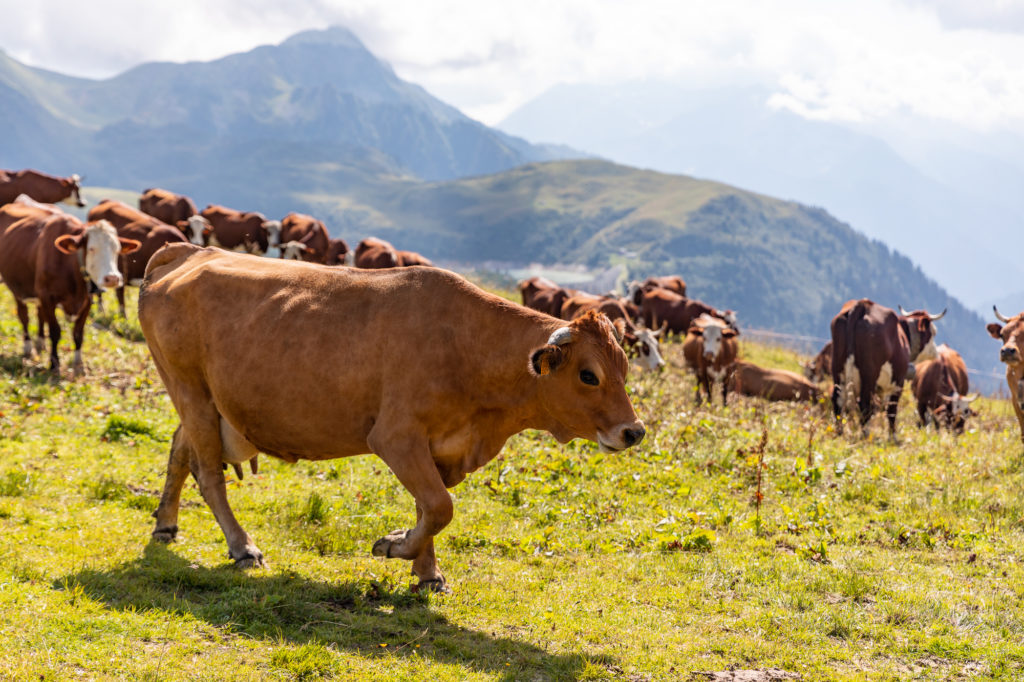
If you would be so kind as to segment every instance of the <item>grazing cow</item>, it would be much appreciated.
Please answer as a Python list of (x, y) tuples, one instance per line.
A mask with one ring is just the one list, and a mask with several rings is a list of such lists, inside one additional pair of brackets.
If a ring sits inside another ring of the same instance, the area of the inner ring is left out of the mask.
[(630, 285), (628, 295), (638, 307), (642, 299), (642, 293), (648, 291), (659, 288), (671, 291), (685, 297), (686, 295), (686, 283), (682, 278), (676, 275), (671, 276), (649, 277), (643, 283), (634, 282)]
[(11, 203), (20, 195), (24, 194), (39, 202), (52, 204), (62, 202), (84, 208), (85, 204), (80, 195), (80, 179), (78, 175), (62, 178), (27, 169), (19, 171), (0, 170), (0, 205)]
[(369, 237), (360, 241), (355, 251), (354, 261), (355, 267), (366, 269), (381, 269), (398, 267), (399, 262), (397, 252), (389, 242), (375, 237)]
[[(0, 275), (14, 296), (24, 332), (24, 354), (31, 358), (32, 348), (29, 332), (27, 302), (36, 302), (40, 318), (48, 325), (51, 345), (50, 366), (55, 373), (59, 371), (58, 345), (61, 333), (55, 310), (59, 305), (68, 317), (75, 316), (73, 331), (75, 350), (73, 367), (76, 375), (83, 371), (81, 351), (85, 324), (91, 304), (90, 288), (94, 287), (100, 290), (118, 286), (124, 281), (117, 267), (117, 253), (129, 253), (139, 247), (139, 242), (118, 238), (115, 228), (105, 221), (83, 225), (76, 217), (58, 212), (39, 211), (14, 223), (0, 235)], [(38, 335), (44, 334), (41, 324)]]
[(759, 397), (774, 401), (807, 401), (816, 402), (820, 396), (820, 390), (815, 384), (797, 373), (781, 369), (763, 368), (749, 362), (736, 362), (733, 375), (734, 379), (733, 386), (735, 392), (741, 395)]
[(828, 341), (814, 358), (808, 363), (804, 365), (804, 376), (812, 381), (820, 382), (826, 377), (831, 377), (832, 342)]
[(330, 238), (326, 256), (324, 262), (328, 265), (352, 265), (354, 262), (354, 254), (349, 248), (347, 242), (340, 238)]
[(664, 327), (668, 333), (681, 334), (687, 333), (693, 321), (704, 315), (722, 319), (733, 331), (739, 333), (736, 312), (729, 310), (719, 310), (697, 300), (687, 298), (661, 287), (642, 292), (640, 307), (640, 316), (646, 326), (653, 329)]
[[(281, 249), (281, 256), (286, 259), (297, 259), (309, 262), (324, 263), (329, 245), (329, 237), (325, 226), (321, 221), (308, 215), (293, 212), (288, 214), (281, 222), (281, 227), (278, 244)], [(286, 254), (285, 244), (290, 244), (291, 248)], [(301, 247), (295, 246), (300, 243)]]
[(563, 303), (577, 291), (561, 287), (552, 281), (538, 276), (529, 278), (517, 283), (525, 306), (550, 315), (554, 317), (560, 317)]
[(176, 222), (176, 225), (182, 232), (190, 243), (199, 246), (205, 246), (209, 244), (213, 231), (210, 221), (201, 215), (197, 214), (190, 217), (186, 220)]
[(901, 315), (868, 299), (847, 301), (831, 323), (832, 345), (833, 409), (841, 431), (841, 416), (859, 406), (861, 427), (869, 421), (874, 409), (873, 396), (878, 392), (886, 406), (890, 435), (895, 440), (895, 425), (900, 395), (912, 363), (934, 358), (936, 354), (934, 322), (945, 314), (932, 315), (922, 310), (907, 313), (900, 307)]
[[(561, 443), (579, 437), (596, 441), (604, 451), (618, 451), (639, 443), (646, 433), (625, 392), (627, 361), (606, 318), (592, 314), (568, 324), (485, 293), (454, 273), (430, 267), (372, 272), (242, 256), (185, 244), (168, 246), (151, 259), (140, 297), (139, 319), (154, 360), (182, 422), (171, 445), (166, 484), (156, 515), (155, 540), (174, 539), (181, 490), (190, 469), (227, 540), (230, 556), (241, 566), (262, 566), (263, 555), (235, 518), (227, 501), (221, 462), (246, 462), (260, 451), (290, 462), (377, 453), (416, 500), (416, 527), (388, 534), (373, 545), (373, 555), (410, 560), (420, 588), (446, 590), (435, 556), (433, 539), (453, 518), (453, 502), (447, 491), (497, 455), (508, 437), (526, 428), (549, 430)], [(296, 338), (330, 339), (306, 346), (302, 363), (281, 363)]]
[(399, 250), (397, 253), (399, 267), (419, 266), (434, 267), (434, 263), (427, 258), (416, 252), (403, 250)]
[(936, 359), (922, 362), (917, 367), (911, 383), (912, 391), (917, 401), (917, 406), (921, 427), (931, 423), (944, 423), (956, 434), (963, 433), (967, 417), (975, 415), (969, 404), (977, 398), (977, 394), (968, 395), (968, 378), (966, 366), (960, 354), (943, 344), (938, 346)]
[(43, 214), (65, 214), (60, 208), (52, 204), (40, 203), (26, 195), (19, 195), (14, 201), (0, 206), (0, 235), (4, 232), (8, 227), (23, 218)]
[(113, 225), (117, 230), (133, 223), (145, 223), (154, 227), (165, 223), (152, 216), (132, 207), (121, 201), (110, 199), (104, 199), (88, 211), (88, 218), (90, 222), (101, 220), (105, 220)]
[(592, 310), (605, 315), (615, 324), (622, 323), (622, 344), (628, 355), (637, 357), (637, 363), (646, 371), (660, 370), (666, 365), (660, 353), (658, 338), (661, 332), (635, 327), (622, 303), (618, 299), (582, 293), (577, 293), (564, 303), (561, 317), (565, 320), (572, 320), (582, 316)]
[(702, 402), (701, 387), (705, 392), (710, 405), (712, 402), (712, 393), (714, 384), (721, 381), (723, 404), (726, 403), (732, 373), (738, 352), (736, 337), (738, 333), (720, 319), (705, 314), (694, 320), (687, 332), (683, 346), (684, 357), (687, 365), (696, 374), (696, 398), (698, 406)]
[[(256, 255), (265, 255), (269, 249), (277, 246), (280, 242), (282, 225), (280, 221), (269, 221), (262, 214), (255, 212), (243, 212), (217, 205), (209, 205), (199, 214), (208, 222), (210, 229), (207, 245), (220, 247), (227, 250), (237, 250)], [(190, 231), (188, 238), (194, 243), (195, 233)], [(189, 230), (193, 229), (190, 221)]]
[(184, 221), (197, 214), (197, 208), (189, 197), (158, 188), (152, 188), (144, 191), (138, 201), (139, 210), (169, 225), (178, 225), (179, 222)]
[(1003, 324), (989, 323), (986, 328), (992, 337), (1001, 341), (1003, 345), (1000, 349), (1000, 361), (1006, 364), (1006, 377), (1012, 404), (1020, 427), (1022, 443), (1024, 440), (1024, 311), (1012, 317), (1003, 316), (993, 305), (995, 315)]

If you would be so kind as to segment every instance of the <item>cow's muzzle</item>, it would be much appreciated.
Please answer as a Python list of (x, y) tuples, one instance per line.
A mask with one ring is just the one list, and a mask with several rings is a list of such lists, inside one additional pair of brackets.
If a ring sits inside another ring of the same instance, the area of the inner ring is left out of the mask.
[(1005, 363), (1016, 363), (1019, 358), (1019, 353), (1017, 348), (1013, 346), (1003, 346), (1000, 350), (1000, 360)]

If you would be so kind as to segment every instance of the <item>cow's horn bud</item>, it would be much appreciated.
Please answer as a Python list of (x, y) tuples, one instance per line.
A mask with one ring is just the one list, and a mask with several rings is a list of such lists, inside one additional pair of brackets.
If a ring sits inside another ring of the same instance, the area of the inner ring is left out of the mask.
[(572, 330), (568, 327), (562, 327), (552, 333), (548, 340), (548, 344), (551, 345), (558, 346), (566, 344), (572, 341)]

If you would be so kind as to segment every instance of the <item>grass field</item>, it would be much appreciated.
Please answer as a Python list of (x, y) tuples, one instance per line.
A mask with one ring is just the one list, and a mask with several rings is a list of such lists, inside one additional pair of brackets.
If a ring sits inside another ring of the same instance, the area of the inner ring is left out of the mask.
[[(980, 416), (962, 437), (920, 429), (904, 395), (897, 446), (889, 442), (879, 420), (867, 437), (836, 436), (824, 409), (735, 399), (726, 407), (696, 408), (678, 344), (666, 349), (670, 368), (660, 376), (633, 376), (632, 397), (650, 432), (639, 448), (610, 456), (579, 440), (563, 447), (541, 432), (513, 437), (501, 455), (454, 490), (455, 520), (438, 538), (438, 557), (454, 592), (447, 596), (412, 594), (408, 563), (370, 557), (374, 540), (415, 520), (412, 500), (375, 456), (291, 465), (261, 456), (259, 474), (228, 485), (232, 508), (271, 563), (265, 570), (239, 571), (228, 560), (223, 536), (190, 480), (183, 496), (180, 542), (165, 546), (148, 541), (175, 418), (129, 310), (129, 322), (99, 317), (105, 328), (89, 327), (84, 352), (88, 373), (80, 380), (50, 377), (40, 359), (22, 363), (20, 333), (8, 291), (0, 289), (0, 679), (407, 679), (411, 680), (710, 679), (701, 672), (779, 668), (808, 680), (1019, 679), (1024, 673), (1024, 454), (1008, 403), (979, 400)], [(761, 364), (794, 368), (798, 358), (785, 351), (744, 343), (743, 355)]]

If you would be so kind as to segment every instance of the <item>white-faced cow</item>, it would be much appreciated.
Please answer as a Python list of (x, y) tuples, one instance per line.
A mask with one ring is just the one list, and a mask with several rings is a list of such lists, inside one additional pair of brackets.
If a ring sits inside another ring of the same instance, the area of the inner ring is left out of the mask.
[(917, 365), (911, 384), (912, 391), (917, 402), (917, 408), (921, 427), (931, 423), (938, 425), (943, 423), (955, 433), (959, 434), (963, 432), (967, 418), (975, 414), (970, 405), (978, 396), (968, 394), (968, 381), (967, 368), (960, 354), (943, 343), (937, 347), (937, 357), (933, 360), (924, 361)]
[(701, 404), (701, 389), (703, 388), (709, 404), (711, 405), (714, 385), (721, 381), (723, 405), (727, 402), (727, 397), (731, 381), (731, 377), (738, 351), (735, 331), (720, 319), (706, 314), (694, 320), (687, 332), (683, 346), (684, 357), (687, 365), (696, 375), (696, 396), (697, 404)]
[[(156, 365), (182, 422), (171, 446), (167, 479), (156, 517), (155, 539), (169, 541), (176, 536), (180, 492), (190, 469), (227, 540), (230, 555), (241, 566), (262, 565), (262, 552), (237, 522), (227, 502), (222, 462), (243, 462), (262, 452), (287, 460), (320, 460), (375, 452), (415, 498), (418, 519), (413, 529), (393, 532), (374, 543), (373, 555), (410, 560), (420, 588), (444, 589), (445, 583), (435, 557), (433, 538), (451, 521), (454, 507), (448, 489), (496, 456), (510, 436), (528, 427), (550, 431), (561, 443), (579, 437), (596, 441), (604, 451), (618, 451), (639, 443), (646, 433), (625, 392), (627, 360), (607, 319), (594, 313), (568, 324), (488, 294), (454, 273), (434, 268), (406, 268), (372, 271), (252, 257), (186, 245), (169, 245), (151, 259), (140, 297), (139, 319)], [(281, 363), (298, 337), (320, 341), (305, 346), (303, 363)]]
[(278, 245), (281, 251), (281, 257), (290, 260), (302, 260), (308, 262), (324, 263), (326, 258), (330, 240), (325, 226), (320, 220), (308, 215), (296, 213), (290, 213), (281, 222), (281, 227)]
[(1020, 428), (1022, 441), (1024, 441), (1024, 311), (1012, 317), (1003, 316), (994, 305), (993, 308), (995, 315), (1003, 324), (989, 323), (986, 328), (992, 337), (1003, 342), (1000, 351), (1000, 361), (1006, 365), (1006, 378), (1011, 400)]
[(84, 225), (74, 217), (66, 214), (41, 210), (37, 214), (24, 217), (11, 224), (0, 236), (0, 275), (14, 296), (24, 332), (24, 354), (31, 358), (32, 348), (29, 331), (27, 302), (35, 302), (39, 309), (41, 338), (43, 319), (48, 326), (51, 346), (50, 367), (55, 372), (59, 371), (58, 345), (61, 332), (55, 309), (60, 306), (68, 317), (74, 317), (73, 335), (75, 350), (73, 367), (75, 374), (80, 374), (84, 368), (81, 352), (85, 324), (91, 304), (90, 290), (117, 287), (123, 280), (117, 266), (117, 255), (139, 248), (138, 242), (118, 238), (115, 228), (105, 221)]
[(29, 169), (18, 171), (9, 171), (0, 169), (0, 205), (11, 203), (20, 195), (24, 194), (37, 201), (50, 204), (64, 202), (83, 208), (85, 204), (80, 195), (80, 178), (77, 174), (66, 178), (57, 177)]
[(885, 407), (891, 437), (895, 440), (895, 426), (900, 396), (912, 363), (936, 358), (934, 321), (942, 318), (946, 311), (936, 315), (920, 310), (909, 313), (900, 308), (900, 314), (868, 299), (848, 301), (832, 321), (831, 330), (833, 348), (832, 365), (833, 390), (832, 399), (834, 411), (840, 430), (842, 426), (841, 417), (859, 408), (861, 426), (866, 425), (873, 413), (875, 393), (879, 393)]

